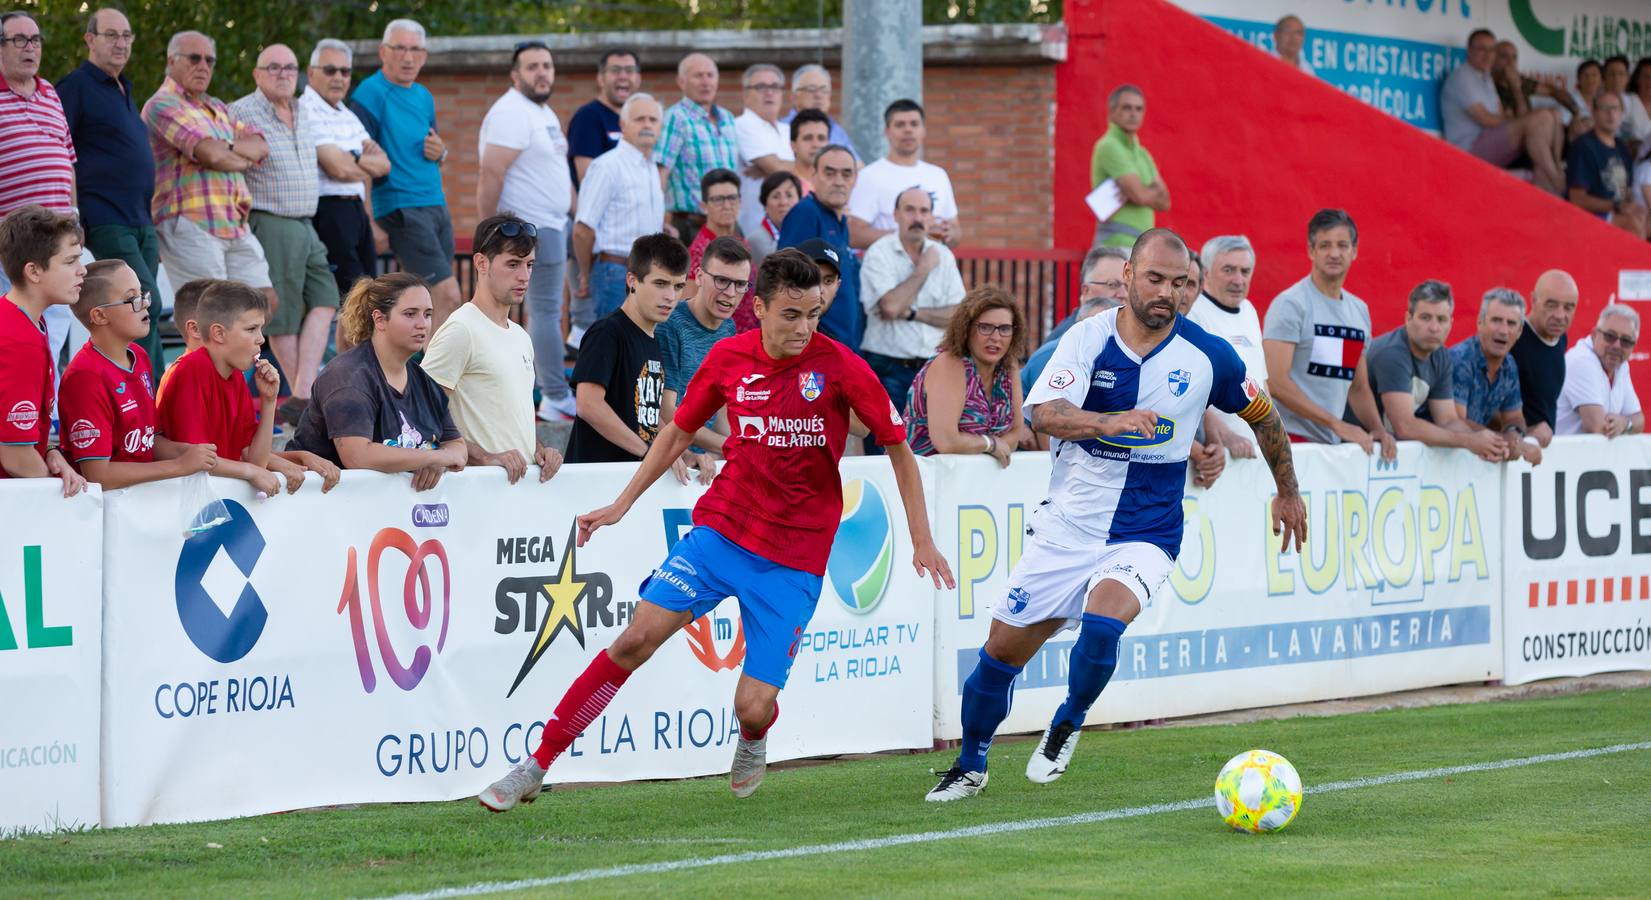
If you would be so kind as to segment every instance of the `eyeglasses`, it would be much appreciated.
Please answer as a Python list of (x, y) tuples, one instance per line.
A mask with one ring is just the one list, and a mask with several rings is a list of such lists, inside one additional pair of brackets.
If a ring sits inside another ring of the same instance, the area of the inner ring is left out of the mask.
[(537, 238), (538, 230), (536, 225), (526, 222), (506, 221), (499, 223), (496, 227), (494, 235), (509, 238), (514, 238), (523, 235), (533, 239)]
[(723, 205), (738, 204), (740, 200), (740, 196), (736, 193), (723, 195), (709, 196), (704, 198), (704, 202), (708, 204)]
[(640, 73), (640, 67), (635, 65), (609, 65), (603, 70), (606, 74), (613, 75), (635, 75)]
[(408, 55), (421, 56), (427, 53), (427, 48), (423, 46), (410, 46), (395, 44), (385, 44), (384, 47), (393, 54), (400, 55)]
[(275, 64), (271, 63), (256, 68), (271, 75), (290, 75), (295, 76), (299, 70), (298, 64)]
[(134, 312), (140, 312), (151, 307), (151, 294), (147, 292), (138, 294), (115, 301), (97, 305), (92, 308), (96, 309), (124, 305), (129, 305)]
[(711, 282), (718, 293), (727, 293), (731, 291), (735, 293), (743, 294), (750, 284), (750, 280), (739, 280), (727, 278), (719, 275), (711, 274)]
[(1626, 350), (1631, 350), (1637, 342), (1637, 337), (1621, 334), (1601, 328), (1597, 328), (1595, 333), (1608, 344), (1614, 344)]
[(829, 94), (831, 90), (831, 86), (810, 86), (808, 87), (800, 87), (794, 89), (796, 93), (819, 95), (820, 94)]
[(994, 324), (982, 322), (975, 322), (974, 331), (982, 337), (990, 337), (994, 335), (1007, 338), (1013, 336), (1014, 324)]
[(765, 83), (761, 84), (751, 84), (746, 87), (747, 90), (763, 93), (778, 93), (784, 90), (783, 84)]
[(342, 66), (324, 65), (316, 67), (327, 77), (350, 76), (352, 72), (351, 66)]
[(31, 47), (38, 48), (43, 45), (43, 35), (38, 34), (32, 35), (23, 35), (19, 34), (6, 38), (0, 38), (0, 43), (8, 43), (20, 50)]
[(98, 36), (111, 42), (124, 42), (129, 43), (133, 41), (135, 37), (135, 33), (129, 30), (120, 32), (109, 30), (110, 31), (93, 32)]
[(190, 53), (184, 54), (177, 54), (172, 58), (186, 60), (191, 66), (203, 64), (209, 67), (215, 67), (218, 60), (216, 56), (197, 53)]
[(1082, 283), (1087, 286), (1099, 287), (1107, 291), (1117, 291), (1125, 287), (1125, 282), (1121, 280), (1097, 281), (1091, 281), (1087, 280)]

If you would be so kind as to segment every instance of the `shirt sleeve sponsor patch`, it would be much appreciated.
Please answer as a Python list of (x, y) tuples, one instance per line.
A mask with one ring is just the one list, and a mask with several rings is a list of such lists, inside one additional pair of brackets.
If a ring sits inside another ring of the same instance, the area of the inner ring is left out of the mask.
[(1047, 382), (1050, 387), (1059, 390), (1063, 390), (1073, 384), (1076, 380), (1075, 376), (1071, 371), (1063, 369), (1053, 373), (1049, 376)]

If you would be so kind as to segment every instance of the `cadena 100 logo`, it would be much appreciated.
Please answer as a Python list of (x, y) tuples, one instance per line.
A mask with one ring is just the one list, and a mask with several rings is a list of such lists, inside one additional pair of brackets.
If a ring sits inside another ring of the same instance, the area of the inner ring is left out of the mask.
[[(404, 530), (386, 527), (376, 534), (368, 550), (366, 572), (368, 604), (364, 609), (358, 586), (356, 548), (349, 547), (343, 589), (337, 610), (340, 615), (348, 612), (359, 672), (365, 692), (372, 693), (376, 688), (377, 676), (368, 643), (365, 616), (370, 612), (378, 652), (386, 673), (394, 683), (404, 691), (411, 691), (419, 684), (430, 665), (434, 654), (443, 650), (448, 629), (451, 607), (450, 595), (451, 573), (444, 547), (435, 539), (419, 543)], [(379, 565), (384, 552), (392, 548), (408, 558), (408, 566), (403, 585), (403, 605), (409, 624), (417, 631), (425, 631), (432, 623), (435, 597), (426, 563), (431, 558), (439, 561), (441, 569), (441, 620), (433, 652), (429, 645), (421, 644), (414, 651), (409, 665), (403, 666), (388, 633), (379, 593)]]
[(876, 485), (866, 479), (851, 479), (843, 485), (844, 504), (841, 522), (827, 565), (827, 575), (839, 599), (852, 613), (867, 614), (883, 600), (891, 579), (894, 542), (889, 513), (884, 497)]

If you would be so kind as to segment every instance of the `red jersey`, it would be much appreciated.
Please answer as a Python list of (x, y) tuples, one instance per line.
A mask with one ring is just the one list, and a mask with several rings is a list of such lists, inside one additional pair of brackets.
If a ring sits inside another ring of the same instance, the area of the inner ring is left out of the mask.
[(251, 391), (242, 372), (232, 372), (227, 378), (219, 376), (214, 363), (206, 348), (199, 348), (182, 356), (169, 371), (165, 389), (160, 398), (157, 421), (160, 433), (173, 442), (193, 444), (214, 444), (219, 458), (238, 462), (258, 431), (258, 422)]
[[(55, 370), (43, 324), (34, 322), (22, 308), (5, 296), (0, 296), (0, 445), (34, 445), (43, 459), (47, 450), (54, 394)], [(9, 476), (0, 468), (0, 479)]]
[(725, 443), (726, 467), (695, 506), (693, 523), (709, 526), (744, 549), (786, 567), (823, 575), (843, 511), (839, 465), (853, 411), (881, 446), (905, 440), (905, 425), (874, 373), (860, 357), (829, 337), (817, 333), (800, 356), (775, 361), (762, 346), (760, 331), (751, 331), (718, 341), (695, 373), (675, 414), (675, 425), (690, 433), (726, 405), (732, 434)]
[(128, 348), (133, 362), (130, 371), (113, 361), (89, 341), (65, 368), (59, 392), (60, 444), (69, 461), (77, 466), (87, 460), (148, 463), (153, 461), (156, 430), (156, 410), (151, 366), (146, 352), (135, 343)]

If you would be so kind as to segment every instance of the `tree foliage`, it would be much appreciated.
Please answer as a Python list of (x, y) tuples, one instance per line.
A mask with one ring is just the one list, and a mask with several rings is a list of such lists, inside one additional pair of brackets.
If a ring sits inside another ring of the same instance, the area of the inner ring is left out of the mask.
[[(77, 66), (87, 55), (83, 37), (89, 13), (103, 5), (125, 12), (137, 36), (128, 73), (141, 99), (153, 91), (164, 77), (166, 40), (176, 31), (199, 30), (216, 40), (219, 63), (211, 93), (230, 100), (252, 90), (252, 68), (260, 48), (272, 43), (290, 44), (303, 65), (316, 39), (333, 36), (348, 40), (377, 37), (390, 19), (406, 16), (422, 22), (432, 36), (601, 32), (610, 30), (747, 29), (838, 27), (842, 21), (843, 0), (503, 0), (115, 0), (106, 4), (84, 0), (14, 0), (8, 5), (31, 13), (39, 22), (46, 42), (42, 74), (53, 81)], [(925, 22), (1048, 22), (1060, 19), (1061, 0), (922, 0)]]

